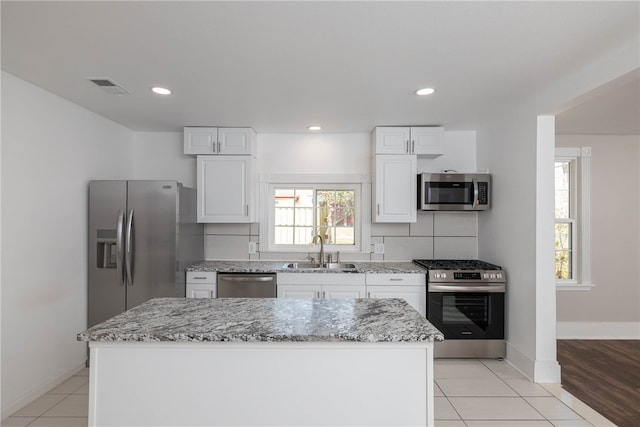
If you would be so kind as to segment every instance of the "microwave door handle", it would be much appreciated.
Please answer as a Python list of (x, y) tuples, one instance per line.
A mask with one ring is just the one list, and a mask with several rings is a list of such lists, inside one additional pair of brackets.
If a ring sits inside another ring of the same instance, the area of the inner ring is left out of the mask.
[(473, 201), (472, 206), (475, 208), (479, 203), (479, 191), (476, 177), (472, 179), (473, 191)]

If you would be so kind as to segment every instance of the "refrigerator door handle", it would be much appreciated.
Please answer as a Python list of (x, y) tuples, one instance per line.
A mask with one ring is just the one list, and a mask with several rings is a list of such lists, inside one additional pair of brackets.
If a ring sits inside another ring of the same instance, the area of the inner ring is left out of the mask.
[(125, 256), (125, 260), (127, 283), (128, 285), (133, 286), (133, 273), (132, 275), (133, 267), (133, 235), (133, 231), (134, 209), (129, 210), (126, 228), (126, 234), (125, 241), (126, 239)]
[(124, 222), (125, 220), (124, 215), (124, 211), (120, 209), (118, 216), (117, 226), (116, 233), (116, 266), (118, 278), (121, 285), (126, 285), (123, 266), (124, 259), (123, 255), (124, 241)]

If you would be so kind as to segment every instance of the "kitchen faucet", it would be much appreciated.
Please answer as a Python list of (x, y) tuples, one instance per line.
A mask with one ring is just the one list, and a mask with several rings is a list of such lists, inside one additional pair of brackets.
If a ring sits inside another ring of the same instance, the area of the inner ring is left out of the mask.
[(312, 238), (312, 243), (316, 244), (315, 243), (317, 238), (321, 239), (320, 240), (320, 245), (319, 262), (322, 266), (324, 263), (324, 238), (319, 234), (315, 234)]

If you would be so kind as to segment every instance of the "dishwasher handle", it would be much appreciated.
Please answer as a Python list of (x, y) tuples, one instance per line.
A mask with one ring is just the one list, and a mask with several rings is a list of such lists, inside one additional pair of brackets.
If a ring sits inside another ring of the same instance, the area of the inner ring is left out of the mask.
[(259, 276), (255, 277), (243, 276), (233, 276), (225, 275), (223, 279), (224, 281), (233, 282), (270, 282), (274, 281), (274, 278), (270, 276)]
[(218, 298), (277, 298), (277, 276), (273, 273), (221, 273), (217, 275), (217, 283), (216, 285)]

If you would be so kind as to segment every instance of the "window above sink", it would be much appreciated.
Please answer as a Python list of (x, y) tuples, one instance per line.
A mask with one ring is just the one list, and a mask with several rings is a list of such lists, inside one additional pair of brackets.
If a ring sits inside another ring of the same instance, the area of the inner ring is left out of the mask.
[(370, 189), (368, 177), (359, 175), (270, 175), (261, 177), (262, 223), (267, 226), (260, 228), (260, 240), (263, 250), (270, 252), (319, 252), (320, 244), (314, 244), (314, 236), (319, 235), (323, 238), (325, 250), (346, 253), (370, 252)]

